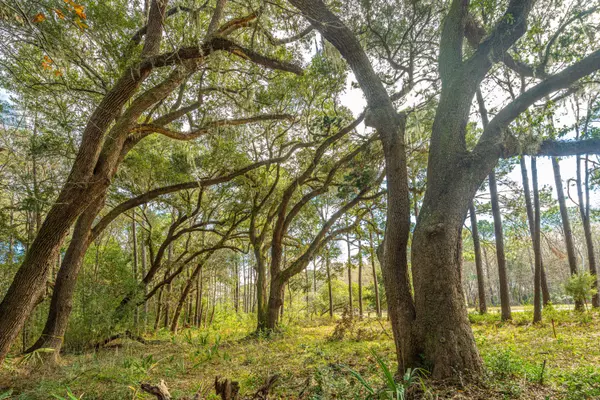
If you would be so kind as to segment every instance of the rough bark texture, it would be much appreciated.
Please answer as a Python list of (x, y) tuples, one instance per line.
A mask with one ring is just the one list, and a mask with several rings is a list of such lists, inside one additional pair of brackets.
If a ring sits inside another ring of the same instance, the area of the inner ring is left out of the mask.
[(85, 253), (90, 245), (90, 233), (91, 227), (97, 214), (102, 208), (104, 204), (104, 195), (94, 201), (78, 219), (73, 232), (73, 237), (65, 255), (57, 275), (45, 326), (41, 335), (34, 345), (26, 351), (30, 352), (42, 348), (54, 348), (53, 357), (57, 359), (63, 344), (69, 318), (73, 305), (73, 300), (77, 279)]
[(366, 124), (375, 128), (383, 144), (386, 169), (388, 196), (387, 221), (381, 264), (388, 302), (388, 309), (395, 341), (399, 370), (403, 371), (417, 362), (418, 358), (419, 348), (413, 341), (412, 329), (416, 314), (410, 287), (407, 254), (407, 248), (410, 225), (410, 205), (406, 164), (406, 152), (404, 134), (406, 119), (405, 115), (397, 113), (392, 102), (355, 35), (349, 30), (339, 18), (328, 9), (321, 0), (289, 0), (300, 10), (328, 41), (334, 45), (351, 67), (366, 98), (369, 108)]

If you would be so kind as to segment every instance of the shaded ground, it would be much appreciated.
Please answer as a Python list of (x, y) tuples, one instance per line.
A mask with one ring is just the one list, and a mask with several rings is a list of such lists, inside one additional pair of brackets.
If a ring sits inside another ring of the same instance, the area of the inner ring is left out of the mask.
[[(210, 394), (215, 375), (239, 380), (243, 393), (253, 393), (268, 375), (281, 374), (273, 398), (351, 399), (366, 398), (367, 392), (349, 369), (356, 371), (373, 387), (383, 387), (383, 374), (371, 351), (383, 358), (393, 371), (393, 346), (386, 321), (368, 320), (344, 330), (344, 340), (330, 340), (336, 325), (325, 320), (311, 321), (285, 328), (281, 334), (271, 338), (246, 338), (253, 325), (249, 317), (240, 317), (234, 320), (222, 321), (207, 331), (187, 330), (175, 338), (162, 331), (154, 338), (162, 342), (145, 345), (130, 341), (116, 342), (114, 347), (79, 355), (68, 354), (63, 357), (59, 366), (40, 365), (38, 356), (9, 360), (0, 373), (0, 399), (49, 399), (56, 395), (67, 397), (67, 388), (82, 399), (150, 399), (139, 391), (140, 382), (156, 383), (164, 378), (174, 397), (191, 394), (202, 388)], [(515, 316), (515, 321), (502, 325), (496, 315), (482, 316), (471, 314), (475, 336), (488, 371), (480, 383), (461, 386), (459, 376), (453, 384), (433, 383), (426, 379), (410, 391), (419, 393), (407, 397), (470, 399), (600, 399), (600, 317), (598, 313), (578, 314), (562, 311), (547, 314), (545, 323), (534, 326), (530, 324), (531, 315), (527, 310)], [(9, 388), (13, 391), (9, 397), (1, 397)]]

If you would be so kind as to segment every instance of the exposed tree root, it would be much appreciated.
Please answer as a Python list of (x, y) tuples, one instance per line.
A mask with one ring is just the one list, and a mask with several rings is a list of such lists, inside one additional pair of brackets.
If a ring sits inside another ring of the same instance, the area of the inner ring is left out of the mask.
[[(278, 375), (273, 375), (266, 379), (265, 383), (251, 396), (245, 397), (239, 397), (239, 391), (240, 387), (238, 382), (227, 379), (220, 380), (222, 379), (220, 377), (216, 377), (214, 386), (215, 392), (223, 400), (268, 400), (271, 391), (275, 383), (279, 377)], [(168, 388), (162, 379), (159, 385), (155, 386), (145, 383), (141, 384), (141, 390), (154, 396), (159, 400), (175, 400), (169, 392)], [(199, 390), (193, 397), (184, 397), (178, 400), (199, 400), (203, 397)]]

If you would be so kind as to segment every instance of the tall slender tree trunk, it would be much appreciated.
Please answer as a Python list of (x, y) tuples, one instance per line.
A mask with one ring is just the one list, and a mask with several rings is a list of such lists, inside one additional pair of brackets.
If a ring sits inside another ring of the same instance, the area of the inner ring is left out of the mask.
[(511, 312), (510, 301), (505, 252), (504, 247), (503, 230), (502, 221), (497, 189), (496, 176), (493, 170), (489, 175), (489, 183), (493, 215), (496, 247), (498, 269), (501, 310), (501, 319), (504, 321), (512, 319)]
[(236, 313), (239, 313), (239, 274), (238, 263), (237, 258), (234, 263), (234, 286), (235, 284), (234, 293), (234, 308)]
[[(310, 285), (308, 271), (308, 264), (305, 269), (305, 278), (306, 282), (305, 287), (305, 293), (306, 309), (306, 313), (308, 317), (310, 314), (310, 306), (309, 299)], [(281, 308), (283, 305), (283, 297), (281, 300)], [(282, 292), (282, 298), (283, 296), (283, 290)]]
[(361, 319), (364, 317), (363, 307), (362, 284), (363, 262), (362, 255), (362, 243), (359, 237), (358, 244), (358, 289), (359, 311), (359, 315)]
[[(559, 162), (556, 157), (552, 157), (552, 163), (554, 174), (555, 183), (564, 233), (564, 238), (567, 252), (569, 267), (571, 275), (575, 275), (578, 271), (577, 266), (577, 261), (570, 222), (566, 202), (561, 175)], [(575, 310), (583, 310), (584, 308), (582, 301), (575, 301)]]
[(375, 298), (376, 312), (378, 318), (382, 317), (381, 307), (381, 303), (379, 291), (379, 286), (376, 268), (375, 257), (375, 251), (373, 239), (373, 233), (369, 229), (369, 245), (371, 265), (372, 269)]
[(202, 271), (200, 271), (199, 275), (196, 281), (196, 304), (195, 311), (196, 311), (194, 324), (196, 327), (200, 327), (202, 316), (202, 302), (203, 292)]
[(349, 234), (346, 235), (347, 251), (347, 262), (348, 284), (348, 290), (349, 312), (350, 318), (353, 318), (354, 314), (353, 294), (352, 285), (352, 272), (351, 249), (351, 244)]
[(485, 294), (485, 288), (481, 247), (478, 229), (476, 212), (473, 201), (471, 201), (469, 208), (471, 224), (471, 230), (474, 246), (476, 270), (478, 290), (479, 308), (480, 315), (487, 313), (487, 308)]
[(198, 278), (204, 264), (201, 261), (196, 267), (191, 275), (187, 280), (182, 289), (179, 300), (175, 309), (173, 315), (171, 326), (171, 330), (175, 335), (178, 330), (180, 317), (187, 299), (194, 285)]
[[(141, 275), (144, 276), (146, 275), (147, 267), (147, 257), (145, 236), (144, 232), (142, 230), (141, 243)], [(143, 314), (144, 312), (143, 319), (143, 331), (145, 332), (147, 328), (148, 322), (148, 301), (146, 299), (148, 292), (148, 288), (145, 284), (144, 291), (144, 295)]]
[[(597, 290), (598, 288), (597, 269), (593, 238), (590, 221), (589, 187), (588, 155), (585, 156), (584, 171), (585, 181), (582, 180), (581, 161), (581, 157), (577, 156), (576, 160), (577, 164), (577, 190), (580, 214), (582, 222), (586, 244), (588, 263), (588, 267), (591, 274), (596, 277), (593, 287)], [(600, 307), (600, 295), (596, 292), (592, 298), (592, 307), (596, 308)], [(584, 193), (583, 186), (585, 186), (585, 198)]]
[(542, 321), (542, 310), (541, 287), (541, 273), (542, 269), (541, 246), (541, 217), (538, 185), (537, 170), (537, 165), (536, 158), (532, 156), (531, 163), (534, 207), (535, 211), (534, 215), (533, 236), (535, 266), (534, 273), (534, 312), (533, 321), (534, 323)]
[[(135, 215), (136, 214), (132, 213), (132, 224), (131, 222), (132, 239), (133, 255), (132, 253), (133, 261), (133, 277), (135, 283), (138, 279), (138, 259), (137, 240)], [(133, 315), (134, 319), (134, 326), (136, 330), (139, 330), (139, 307), (136, 306), (133, 311), (134, 311)]]
[(332, 284), (331, 280), (330, 261), (329, 255), (327, 252), (325, 255), (325, 262), (327, 278), (328, 291), (329, 309), (329, 314), (330, 318), (333, 318), (333, 305)]
[(158, 296), (156, 304), (156, 316), (154, 326), (154, 331), (157, 331), (159, 327), (161, 318), (162, 316), (162, 300), (164, 287), (161, 287), (159, 290)]
[[(524, 194), (529, 227), (530, 227), (530, 232), (532, 243), (533, 244), (535, 233), (535, 226), (534, 213), (529, 185), (529, 181), (527, 168), (524, 156), (520, 156), (520, 164), (522, 176), (522, 180), (524, 189)], [(541, 284), (543, 305), (547, 305), (550, 301), (550, 296), (541, 251), (541, 247), (540, 249), (539, 255), (541, 268)], [(535, 258), (534, 256), (534, 275), (535, 273)], [(535, 210), (535, 212), (539, 212), (539, 210)]]

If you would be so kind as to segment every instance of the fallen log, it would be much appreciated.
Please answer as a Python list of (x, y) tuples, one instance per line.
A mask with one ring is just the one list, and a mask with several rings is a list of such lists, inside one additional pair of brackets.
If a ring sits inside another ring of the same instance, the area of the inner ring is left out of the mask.
[(136, 335), (129, 331), (124, 331), (126, 332), (113, 335), (97, 343), (92, 347), (97, 350), (115, 340), (125, 338), (142, 343), (143, 344), (148, 344), (149, 342), (140, 336)]

